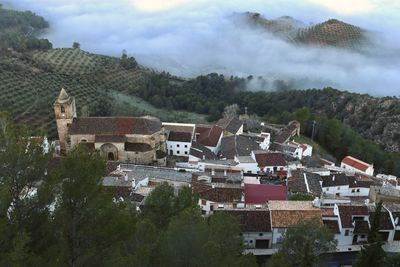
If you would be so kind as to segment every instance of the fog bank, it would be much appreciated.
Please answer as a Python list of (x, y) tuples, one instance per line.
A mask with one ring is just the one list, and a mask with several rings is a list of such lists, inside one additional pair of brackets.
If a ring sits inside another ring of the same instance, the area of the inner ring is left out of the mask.
[[(159, 70), (164, 70), (179, 76), (191, 77), (212, 72), (217, 72), (227, 75), (264, 77), (266, 81), (281, 80), (290, 80), (292, 86), (300, 89), (305, 88), (331, 86), (340, 89), (380, 96), (399, 96), (400, 72), (400, 34), (397, 30), (400, 26), (400, 4), (393, 0), (364, 0), (351, 6), (342, 0), (306, 0), (302, 1), (290, 0), (271, 1), (261, 0), (240, 1), (182, 0), (163, 1), (159, 0), (117, 0), (111, 1), (81, 0), (13, 0), (3, 2), (17, 9), (29, 9), (46, 18), (51, 23), (51, 30), (45, 35), (57, 47), (70, 47), (74, 41), (80, 42), (82, 49), (92, 52), (118, 56), (124, 48), (143, 65)], [(239, 26), (232, 21), (232, 13), (251, 11), (258, 12), (271, 19), (285, 15), (289, 15), (307, 24), (322, 22), (330, 18), (336, 18), (372, 31), (377, 46), (366, 55), (341, 49), (301, 47), (290, 44), (264, 31), (243, 26)], [(251, 89), (273, 89), (272, 83), (258, 83), (255, 78), (250, 85)]]

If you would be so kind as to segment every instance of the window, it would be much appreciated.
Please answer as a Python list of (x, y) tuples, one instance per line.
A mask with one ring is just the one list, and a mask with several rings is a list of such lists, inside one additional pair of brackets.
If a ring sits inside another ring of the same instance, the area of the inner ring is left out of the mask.
[(172, 148), (172, 145), (170, 145), (170, 148)]
[(329, 187), (328, 188), (327, 186), (326, 191), (329, 191)]
[(186, 148), (189, 146), (187, 145), (183, 146)]
[(337, 187), (337, 190), (340, 190), (340, 187)]
[(188, 153), (187, 151), (184, 152), (186, 156)]
[(355, 193), (355, 189), (352, 189), (351, 192), (354, 193)]
[(62, 114), (65, 113), (65, 108), (62, 104), (61, 106), (61, 112)]
[(180, 154), (180, 152), (181, 151), (177, 150), (177, 154)]
[(345, 236), (349, 236), (349, 230), (345, 230)]
[(360, 189), (357, 189), (357, 192), (360, 192)]
[(179, 143), (178, 145), (177, 143), (177, 147), (180, 147)]
[(363, 238), (364, 240), (365, 236), (364, 233), (363, 235), (362, 233), (361, 238)]
[(259, 236), (263, 236), (263, 233), (259, 233)]

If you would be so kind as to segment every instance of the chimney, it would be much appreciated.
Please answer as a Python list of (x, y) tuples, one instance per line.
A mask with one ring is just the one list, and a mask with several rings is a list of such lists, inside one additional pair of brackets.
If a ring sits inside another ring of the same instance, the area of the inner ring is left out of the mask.
[(205, 155), (203, 153), (203, 160), (205, 160)]
[(333, 175), (332, 180), (333, 181), (335, 181), (335, 175)]
[(128, 174), (126, 172), (124, 175), (124, 180), (127, 181), (128, 181)]
[(211, 171), (211, 175), (214, 176), (215, 174), (215, 170), (213, 168)]
[(225, 168), (224, 173), (225, 178), (227, 175), (227, 170)]

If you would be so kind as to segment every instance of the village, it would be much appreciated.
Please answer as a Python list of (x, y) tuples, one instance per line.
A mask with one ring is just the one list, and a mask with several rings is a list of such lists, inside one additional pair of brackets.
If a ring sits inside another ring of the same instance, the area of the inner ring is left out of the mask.
[(225, 117), (210, 125), (183, 123), (163, 122), (153, 117), (77, 117), (75, 99), (62, 89), (54, 104), (59, 140), (55, 141), (56, 157), (64, 155), (79, 144), (99, 153), (107, 160), (107, 175), (103, 180), (103, 187), (116, 189), (115, 201), (127, 201), (135, 203), (139, 213), (146, 198), (158, 184), (166, 182), (173, 186), (177, 192), (184, 186), (189, 186), (199, 197), (199, 206), (205, 217), (221, 212), (230, 214), (239, 219), (246, 252), (256, 255), (271, 255), (277, 252), (286, 229), (302, 220), (316, 219), (329, 228), (337, 241), (336, 252), (361, 251), (362, 244), (366, 244), (371, 223), (370, 219), (378, 202), (383, 201), (379, 232), (384, 242), (385, 252), (400, 252), (400, 178), (390, 175), (375, 173), (373, 163), (367, 163), (348, 155), (339, 162), (322, 158), (311, 160), (313, 149), (312, 145), (295, 142), (294, 138), (300, 135), (301, 124), (294, 120), (282, 128), (274, 131), (265, 126), (261, 132), (246, 132), (246, 114), (239, 117)]

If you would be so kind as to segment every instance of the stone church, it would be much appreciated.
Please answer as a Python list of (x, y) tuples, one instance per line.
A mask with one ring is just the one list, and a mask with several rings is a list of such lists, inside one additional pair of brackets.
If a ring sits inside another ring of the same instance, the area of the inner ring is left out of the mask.
[(97, 151), (108, 160), (149, 165), (149, 164), (164, 165), (166, 146), (166, 140), (164, 130), (159, 119), (150, 116), (140, 117), (77, 117), (75, 102), (74, 97), (70, 97), (63, 88), (60, 93), (54, 104), (54, 109), (56, 120), (61, 152), (66, 153), (78, 144), (83, 144), (93, 151)]

